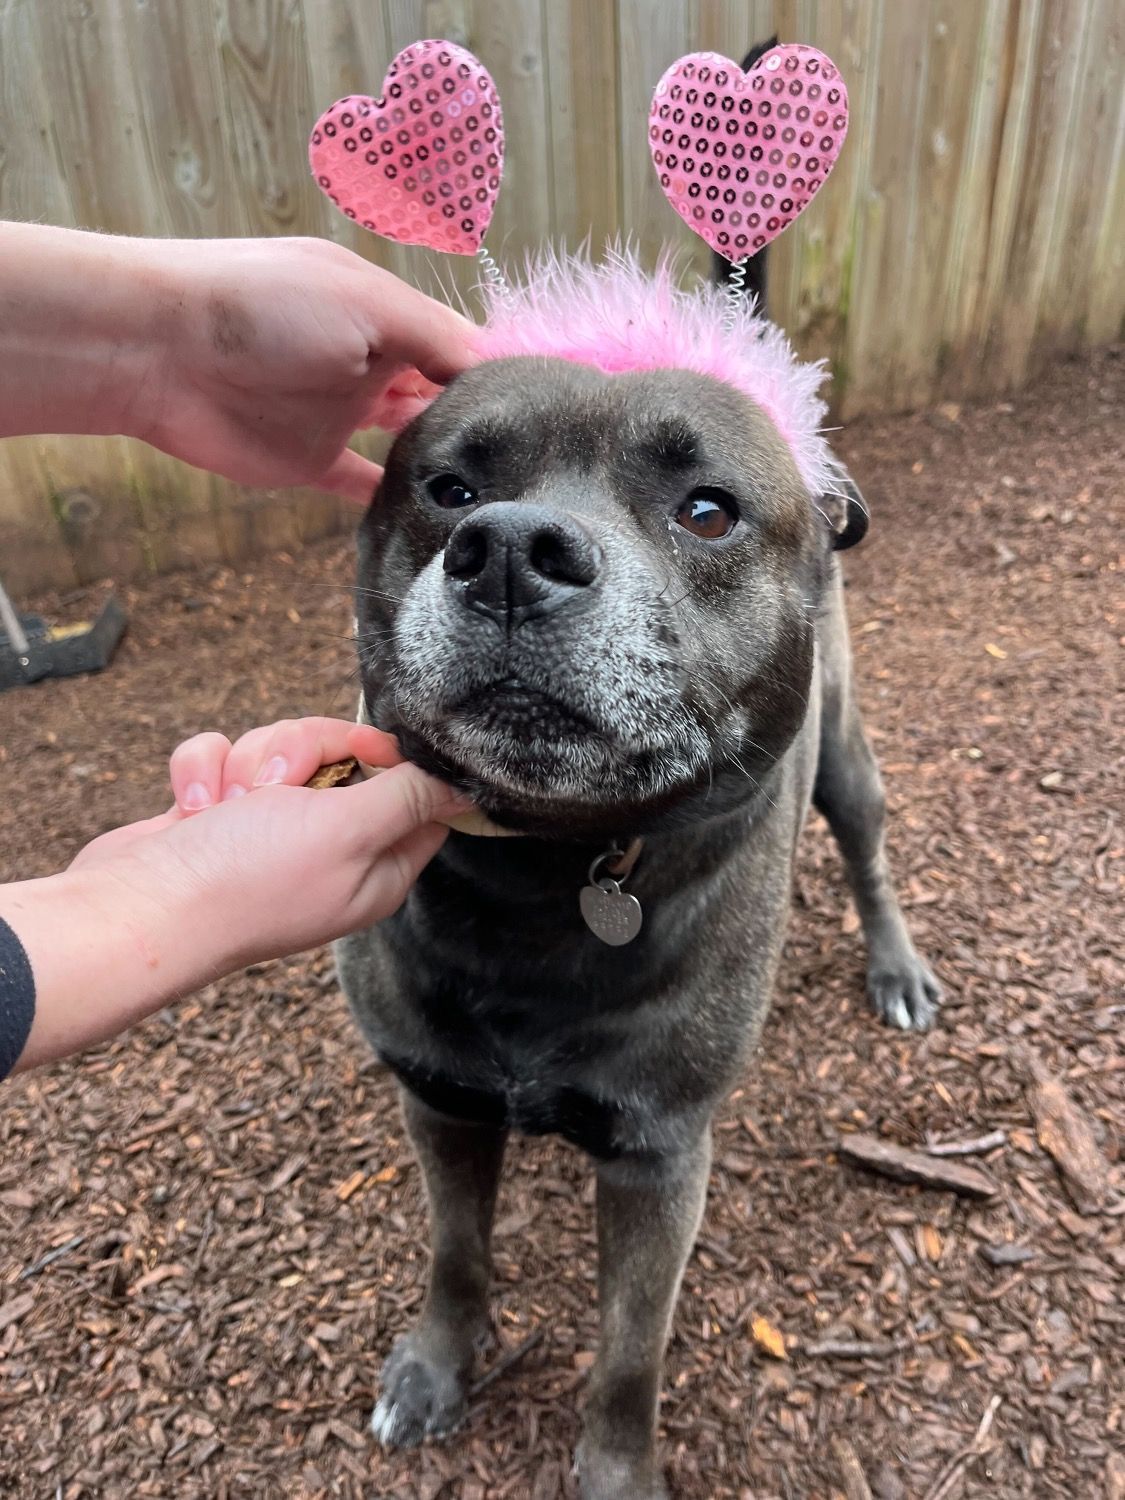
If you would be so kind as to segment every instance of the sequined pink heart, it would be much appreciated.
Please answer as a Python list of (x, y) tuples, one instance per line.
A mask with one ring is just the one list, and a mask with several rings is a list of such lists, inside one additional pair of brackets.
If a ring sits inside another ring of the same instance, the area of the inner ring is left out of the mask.
[(500, 99), (490, 74), (470, 52), (443, 40), (425, 40), (408, 46), (391, 61), (379, 98), (357, 95), (338, 100), (319, 119), (310, 138), (309, 163), (317, 184), (348, 217), (387, 239), (467, 256), (477, 252), (492, 217), (503, 169), (504, 139)]
[(651, 153), (665, 196), (684, 220), (710, 247), (732, 261), (751, 255), (777, 236), (804, 210), (835, 164), (848, 128), (848, 96), (842, 77), (832, 61), (812, 46), (784, 45), (771, 49), (746, 73), (720, 54), (703, 52), (686, 55), (668, 69), (657, 86), (650, 111), (649, 136)]

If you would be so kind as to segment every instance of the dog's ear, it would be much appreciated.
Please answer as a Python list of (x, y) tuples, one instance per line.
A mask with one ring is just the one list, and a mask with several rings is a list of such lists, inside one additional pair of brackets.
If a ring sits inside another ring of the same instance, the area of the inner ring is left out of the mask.
[(861, 492), (855, 482), (846, 471), (840, 470), (840, 492), (820, 497), (818, 508), (828, 521), (832, 534), (832, 548), (836, 551), (846, 550), (860, 543), (867, 533), (869, 522), (869, 512)]

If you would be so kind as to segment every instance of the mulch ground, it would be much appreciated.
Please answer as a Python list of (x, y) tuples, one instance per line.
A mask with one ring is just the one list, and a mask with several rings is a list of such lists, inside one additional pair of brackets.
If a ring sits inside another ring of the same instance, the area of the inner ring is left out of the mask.
[[(708, 1212), (677, 1313), (661, 1419), (670, 1475), (681, 1500), (947, 1500), (951, 1496), (1125, 1496), (1125, 1234), (1120, 1157), (1125, 1129), (1121, 909), (1125, 822), (1120, 803), (1122, 594), (1121, 413), (1125, 406), (1122, 351), (1058, 366), (1033, 390), (1008, 402), (853, 424), (840, 440), (875, 514), (871, 539), (847, 561), (861, 697), (889, 786), (893, 859), (916, 935), (949, 992), (937, 1030), (922, 1039), (885, 1030), (864, 1009), (861, 952), (834, 848), (816, 819), (804, 842), (787, 959), (758, 1065), (721, 1114)], [(325, 953), (252, 970), (168, 1011), (117, 1044), (5, 1086), (0, 1111), (0, 1492), (23, 1498), (388, 1496), (388, 1500), (551, 1500), (575, 1495), (570, 1461), (596, 1329), (592, 1177), (578, 1156), (555, 1141), (514, 1145), (498, 1213), (492, 1362), (539, 1336), (482, 1394), (465, 1429), (445, 1444), (388, 1457), (364, 1431), (382, 1356), (419, 1308), (426, 1262), (423, 1202), (391, 1086), (350, 1023)], [(53, 871), (95, 833), (159, 807), (165, 756), (197, 727), (240, 730), (285, 714), (352, 709), (348, 545), (337, 542), (241, 572), (183, 573), (128, 592), (132, 631), (109, 674), (0, 696), (0, 878)], [(985, 1202), (874, 1176), (840, 1158), (840, 1137), (857, 1130), (906, 1147), (999, 1132), (1003, 1143), (974, 1159), (998, 1188)], [(1067, 1161), (1066, 1127), (1088, 1130), (1101, 1190), (1066, 1181), (1039, 1136)], [(1062, 1125), (1035, 1121), (1035, 1075), (1062, 1081)], [(58, 615), (89, 608), (73, 599), (42, 601)], [(770, 1356), (767, 1324), (784, 1338), (786, 1359)], [(870, 1346), (829, 1358), (824, 1342)]]

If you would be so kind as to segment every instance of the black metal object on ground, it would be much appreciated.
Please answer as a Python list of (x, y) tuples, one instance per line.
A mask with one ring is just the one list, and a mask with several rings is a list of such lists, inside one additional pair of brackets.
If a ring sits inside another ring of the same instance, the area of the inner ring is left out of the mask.
[(126, 614), (115, 596), (110, 596), (92, 624), (53, 630), (40, 616), (18, 616), (0, 582), (0, 692), (14, 686), (30, 684), (47, 677), (67, 676), (100, 671), (109, 664), (126, 627)]

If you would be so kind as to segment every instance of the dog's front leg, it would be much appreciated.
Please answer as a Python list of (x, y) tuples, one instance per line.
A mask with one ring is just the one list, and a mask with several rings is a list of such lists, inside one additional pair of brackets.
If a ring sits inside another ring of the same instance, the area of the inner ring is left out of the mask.
[(709, 1125), (690, 1148), (676, 1155), (639, 1163), (634, 1160), (601, 1164), (598, 1171), (599, 1294), (601, 1327), (599, 1353), (593, 1370), (578, 1459), (583, 1500), (665, 1500), (668, 1495), (656, 1454), (656, 1422), (664, 1353), (681, 1279), (702, 1215), (710, 1165), (711, 1146)]
[(403, 1108), (409, 1133), (423, 1169), (429, 1205), (433, 1260), (425, 1302), (418, 1324), (397, 1342), (383, 1370), (383, 1391), (370, 1422), (375, 1436), (389, 1446), (407, 1445), (452, 1430), (464, 1414), (468, 1382), (477, 1343), (487, 1330), (491, 1228), (507, 1133), (502, 1129), (449, 1119), (404, 1091)]

